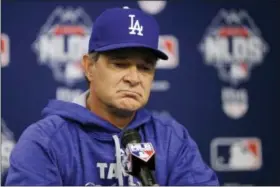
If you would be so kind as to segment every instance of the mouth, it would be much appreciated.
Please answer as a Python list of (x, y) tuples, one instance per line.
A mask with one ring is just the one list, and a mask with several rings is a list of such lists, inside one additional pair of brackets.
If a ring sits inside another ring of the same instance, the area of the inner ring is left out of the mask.
[(124, 94), (125, 96), (135, 98), (140, 96), (141, 98), (141, 94), (137, 92), (128, 90), (120, 90), (122, 91), (118, 91)]

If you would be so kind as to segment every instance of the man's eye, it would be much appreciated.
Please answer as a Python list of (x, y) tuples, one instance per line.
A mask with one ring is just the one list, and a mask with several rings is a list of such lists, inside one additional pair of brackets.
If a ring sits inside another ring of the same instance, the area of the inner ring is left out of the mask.
[(128, 67), (128, 65), (124, 63), (113, 63), (114, 65), (115, 66), (119, 68), (123, 68)]
[(127, 60), (127, 57), (123, 56), (111, 56), (110, 59), (116, 61), (120, 61)]
[(150, 66), (143, 65), (138, 68), (145, 71), (151, 71), (153, 68)]

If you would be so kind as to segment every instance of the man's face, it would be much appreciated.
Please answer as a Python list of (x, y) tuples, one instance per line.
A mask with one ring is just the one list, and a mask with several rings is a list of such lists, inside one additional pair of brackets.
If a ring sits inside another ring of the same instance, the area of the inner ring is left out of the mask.
[(144, 106), (147, 102), (149, 97), (153, 79), (154, 78), (156, 61), (157, 59), (153, 53), (148, 50), (144, 49), (135, 49), (122, 49), (114, 51), (110, 51), (105, 53), (101, 53), (99, 57), (96, 62), (92, 61), (90, 66), (88, 69), (92, 76), (89, 79), (90, 83), (91, 91), (100, 101), (106, 105), (111, 107), (128, 111), (135, 111)]

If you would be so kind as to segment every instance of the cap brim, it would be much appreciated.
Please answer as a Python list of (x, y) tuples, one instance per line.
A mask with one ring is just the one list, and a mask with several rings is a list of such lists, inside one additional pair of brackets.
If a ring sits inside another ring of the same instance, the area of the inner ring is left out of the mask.
[(122, 44), (114, 44), (105, 46), (94, 50), (94, 51), (99, 52), (107, 51), (112, 50), (126, 48), (132, 48), (136, 47), (138, 48), (139, 47), (149, 49), (159, 58), (165, 60), (169, 59), (168, 58), (168, 56), (163, 52), (157, 49), (151, 48), (150, 46), (137, 43), (126, 43)]

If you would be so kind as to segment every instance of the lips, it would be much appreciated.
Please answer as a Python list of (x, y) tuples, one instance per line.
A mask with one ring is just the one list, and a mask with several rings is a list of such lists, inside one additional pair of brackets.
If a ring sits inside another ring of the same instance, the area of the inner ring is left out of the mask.
[(126, 96), (131, 97), (136, 97), (141, 96), (141, 94), (137, 92), (128, 90), (120, 90), (122, 91), (118, 91), (124, 93)]

